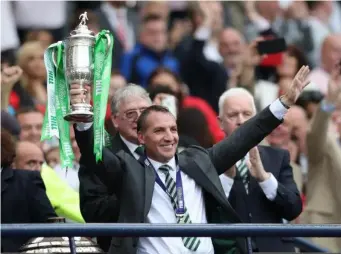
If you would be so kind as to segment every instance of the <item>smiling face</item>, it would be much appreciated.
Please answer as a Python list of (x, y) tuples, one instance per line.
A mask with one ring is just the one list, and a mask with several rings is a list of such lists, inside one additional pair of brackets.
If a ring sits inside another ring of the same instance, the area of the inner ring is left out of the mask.
[(144, 128), (138, 133), (138, 137), (140, 144), (145, 145), (147, 155), (152, 159), (160, 162), (165, 163), (174, 157), (177, 147), (179, 138), (178, 136), (176, 120), (172, 114), (168, 112), (159, 112), (151, 111), (145, 120)]

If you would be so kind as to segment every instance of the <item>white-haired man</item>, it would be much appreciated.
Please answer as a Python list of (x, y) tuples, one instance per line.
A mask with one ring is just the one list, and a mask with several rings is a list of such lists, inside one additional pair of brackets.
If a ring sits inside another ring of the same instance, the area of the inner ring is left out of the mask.
[[(228, 169), (223, 175), (220, 175), (220, 179), (227, 197), (232, 206), (240, 216), (244, 222), (251, 223), (282, 223), (283, 218), (290, 221), (298, 217), (302, 210), (302, 204), (299, 192), (293, 178), (292, 169), (290, 165), (290, 159), (289, 152), (285, 150), (269, 147), (259, 146), (250, 151), (244, 158), (236, 163), (232, 169)], [(253, 96), (246, 90), (242, 88), (231, 88), (222, 94), (219, 100), (219, 118), (221, 126), (227, 137), (231, 135), (237, 128), (256, 114), (256, 109)], [(279, 251), (284, 252), (294, 252), (294, 246), (290, 243), (282, 241), (281, 237), (273, 238), (264, 238), (255, 238), (252, 240), (254, 251), (265, 252)], [(242, 141), (245, 137), (240, 137)]]

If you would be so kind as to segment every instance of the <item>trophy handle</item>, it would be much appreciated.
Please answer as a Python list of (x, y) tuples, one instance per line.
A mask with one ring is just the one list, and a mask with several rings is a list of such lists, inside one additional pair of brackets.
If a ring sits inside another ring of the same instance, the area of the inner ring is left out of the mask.
[(55, 50), (53, 50), (52, 53), (52, 61), (55, 67), (58, 68), (55, 54)]
[(108, 55), (111, 43), (110, 35), (109, 34), (105, 34), (105, 35), (107, 39), (107, 46), (106, 55)]

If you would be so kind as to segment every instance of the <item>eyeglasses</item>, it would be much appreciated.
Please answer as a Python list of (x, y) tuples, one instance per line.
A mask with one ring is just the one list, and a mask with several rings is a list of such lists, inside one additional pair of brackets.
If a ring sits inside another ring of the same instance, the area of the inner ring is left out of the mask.
[(135, 121), (139, 116), (146, 108), (147, 107), (143, 107), (143, 108), (136, 109), (132, 109), (124, 112), (123, 114), (125, 119), (129, 120), (130, 121)]

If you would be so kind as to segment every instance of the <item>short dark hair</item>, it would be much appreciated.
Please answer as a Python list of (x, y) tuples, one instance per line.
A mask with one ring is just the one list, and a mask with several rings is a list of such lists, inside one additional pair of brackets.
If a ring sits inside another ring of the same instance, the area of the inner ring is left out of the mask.
[(143, 131), (146, 129), (146, 122), (149, 115), (153, 112), (159, 112), (164, 113), (171, 114), (171, 113), (166, 107), (158, 105), (152, 105), (144, 110), (139, 117), (137, 123), (137, 130), (138, 132)]
[(179, 85), (179, 88), (182, 82), (182, 81), (179, 75), (168, 68), (162, 66), (157, 68), (152, 72), (147, 80), (147, 84), (150, 86), (151, 86), (153, 79), (157, 76), (164, 73), (167, 74), (171, 75), (176, 81)]
[(19, 108), (16, 112), (16, 117), (17, 117), (21, 114), (31, 113), (35, 113), (34, 112), (42, 114), (41, 111), (40, 112), (37, 108), (33, 107), (21, 107), (23, 108)]

